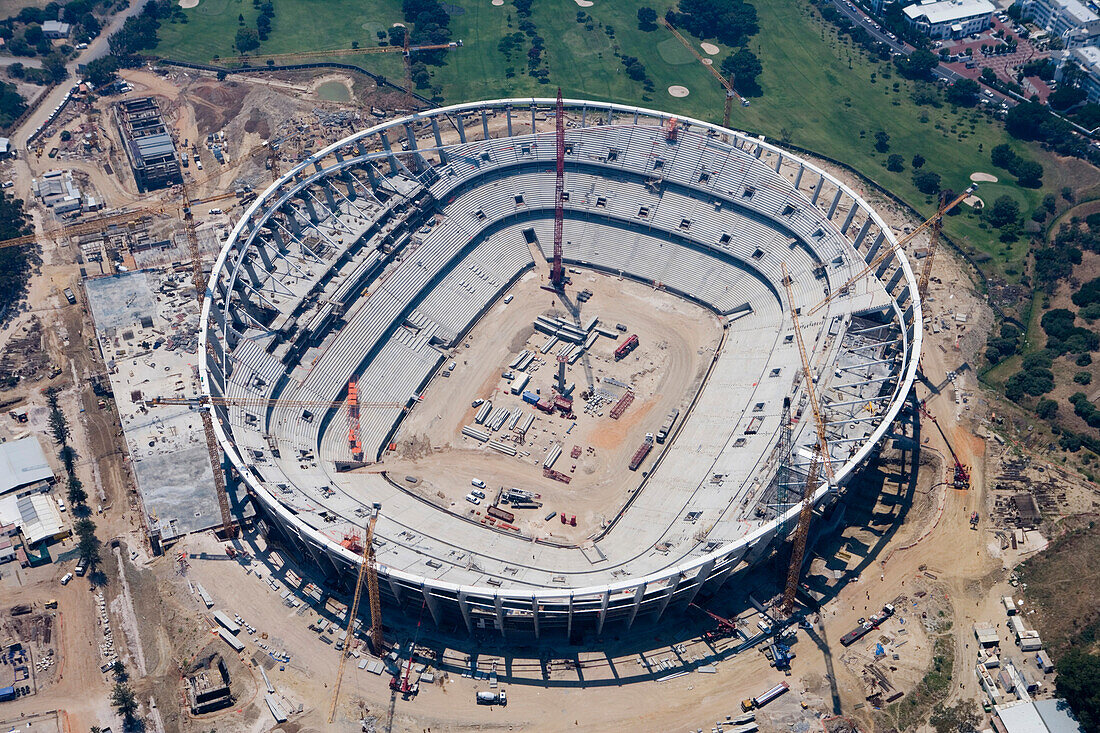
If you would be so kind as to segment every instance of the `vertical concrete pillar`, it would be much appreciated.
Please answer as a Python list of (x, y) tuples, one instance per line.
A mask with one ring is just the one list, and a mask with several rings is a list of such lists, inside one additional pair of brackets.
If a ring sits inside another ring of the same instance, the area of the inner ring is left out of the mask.
[(506, 634), (503, 607), (503, 602), (499, 595), (495, 595), (494, 600), (497, 622), (502, 638), (506, 638)]
[(421, 589), (422, 597), (437, 628), (441, 628), (442, 618), (438, 600), (430, 591), (430, 589), (426, 586), (422, 584)]
[(483, 129), (483, 139), (488, 140), (490, 136), (488, 126), (488, 118), (486, 110), (482, 109), (480, 112)]
[(505, 109), (506, 119), (507, 133), (509, 137), (513, 137), (512, 118), (512, 108), (509, 104)]
[(470, 611), (468, 604), (467, 594), (461, 591), (460, 591), (457, 598), (460, 609), (469, 635), (473, 635), (474, 633)]
[(843, 190), (838, 188), (834, 197), (829, 207), (827, 214), (827, 219), (832, 220), (843, 194)]
[(632, 608), (629, 615), (627, 623), (627, 629), (629, 630), (632, 626), (635, 620), (640, 606), (644, 597), (645, 591), (647, 587), (647, 583), (644, 582), (636, 587), (633, 602)]
[(461, 143), (465, 144), (467, 142), (466, 138), (464, 120), (463, 116), (460, 114), (456, 115), (457, 129), (459, 137)]
[(800, 163), (798, 172), (796, 176), (794, 185), (797, 190), (800, 186), (803, 175), (805, 171), (805, 166)]
[(386, 153), (390, 165), (391, 175), (396, 175), (398, 172), (398, 165), (397, 160), (392, 151), (391, 145), (386, 131), (384, 130), (379, 133), (379, 138), (383, 148)]
[(605, 589), (602, 597), (600, 610), (598, 619), (597, 632), (597, 636), (602, 635), (607, 613), (607, 609), (609, 604), (610, 594), (610, 589)]
[(701, 566), (697, 574), (693, 580), (693, 587), (688, 593), (684, 606), (685, 608), (691, 605), (700, 590), (714, 568), (716, 561), (712, 558)]
[(814, 192), (811, 198), (811, 203), (816, 206), (820, 196), (823, 186), (825, 180), (823, 175), (819, 175), (819, 179), (815, 187)]
[(846, 236), (847, 231), (853, 220), (858, 209), (857, 202), (853, 199), (847, 216), (840, 230), (842, 234)]
[(450, 161), (446, 151), (443, 147), (443, 143), (438, 123), (437, 117), (433, 116), (431, 119), (431, 125), (435, 142), (438, 149), (438, 155), (441, 163), (445, 165)]
[(683, 573), (677, 573), (668, 585), (668, 589), (662, 598), (659, 607), (657, 619), (659, 621), (662, 617), (671, 599), (679, 587), (683, 577)]
[(535, 638), (540, 639), (540, 611), (537, 597), (532, 596), (531, 603)]

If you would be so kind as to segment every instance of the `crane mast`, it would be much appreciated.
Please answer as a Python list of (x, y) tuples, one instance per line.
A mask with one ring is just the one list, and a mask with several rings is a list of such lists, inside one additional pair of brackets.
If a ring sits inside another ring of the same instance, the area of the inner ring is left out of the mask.
[(363, 544), (361, 561), (352, 602), (349, 611), (347, 629), (338, 664), (337, 674), (327, 722), (332, 724), (335, 714), (346, 660), (350, 655), (355, 623), (365, 577), (367, 581), (371, 618), (371, 644), (374, 652), (380, 655), (382, 646), (381, 607), (373, 546), (374, 533), (380, 510), (380, 504), (375, 503), (367, 525)]
[(936, 214), (926, 220), (905, 236), (875, 257), (855, 275), (848, 279), (844, 284), (834, 289), (820, 302), (808, 311), (810, 316), (844, 292), (852, 285), (877, 268), (880, 264), (900, 251), (904, 245), (911, 241), (919, 234), (927, 229), (938, 225), (944, 215), (951, 210), (976, 190), (976, 184), (972, 184), (961, 194), (949, 202), (942, 204)]
[(794, 303), (791, 282), (785, 263), (782, 263), (782, 272), (795, 335), (803, 367), (804, 383), (815, 423), (817, 439), (806, 482), (798, 522), (792, 544), (792, 552), (784, 594), (781, 603), (781, 609), (788, 614), (792, 610), (799, 581), (814, 507), (813, 496), (819, 478), (819, 463), (824, 462), (829, 479), (833, 478), (825, 424), (816, 395), (813, 374), (801, 332), (798, 311)]
[(555, 204), (553, 259), (550, 281), (553, 288), (558, 291), (564, 290), (565, 280), (562, 261), (563, 256), (564, 188), (564, 163), (565, 147), (563, 101), (560, 86), (557, 93), (556, 108), (556, 159)]

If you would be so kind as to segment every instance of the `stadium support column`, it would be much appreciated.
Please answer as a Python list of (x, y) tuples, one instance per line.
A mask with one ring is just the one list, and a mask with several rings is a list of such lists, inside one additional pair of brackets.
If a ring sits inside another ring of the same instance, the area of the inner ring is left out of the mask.
[(819, 179), (814, 189), (814, 192), (811, 198), (811, 203), (816, 206), (825, 180), (823, 175), (819, 175)]
[(644, 597), (648, 583), (644, 582), (635, 588), (635, 593), (631, 611), (628, 618), (627, 626), (627, 630), (631, 629), (637, 615), (639, 609)]
[(504, 620), (503, 601), (499, 595), (495, 595), (494, 600), (495, 610), (497, 622), (502, 638), (506, 638), (505, 624)]
[(610, 597), (610, 589), (605, 589), (605, 590), (602, 596), (597, 628), (597, 636), (602, 635), (607, 613)]
[(390, 589), (399, 605), (401, 605), (403, 601), (403, 594), (399, 584), (395, 580), (392, 576), (387, 576), (387, 578)]
[(507, 105), (505, 109), (507, 132), (509, 138), (513, 137), (512, 116), (512, 109), (511, 105)]
[(794, 186), (797, 190), (801, 183), (802, 178), (805, 171), (805, 166), (800, 163), (798, 172), (795, 179)]
[(421, 589), (422, 597), (437, 628), (442, 628), (442, 618), (440, 614), (440, 610), (438, 604), (438, 599), (432, 594), (427, 586), (422, 584)]
[(466, 593), (459, 591), (457, 598), (458, 603), (469, 635), (472, 637), (474, 632), (470, 613), (468, 597)]
[(487, 111), (483, 109), (480, 111), (484, 137), (483, 139), (488, 140), (490, 136), (489, 133)]
[(460, 141), (463, 145), (467, 142), (466, 138), (465, 129), (465, 124), (463, 116), (460, 114), (456, 114), (456, 125)]
[(693, 581), (693, 588), (688, 592), (686, 600), (683, 605), (686, 609), (691, 604), (712, 571), (715, 565), (715, 560), (712, 558), (701, 566)]
[(849, 212), (840, 230), (842, 235), (846, 235), (847, 230), (851, 224), (858, 209), (857, 202), (853, 200), (849, 209)]
[(398, 171), (398, 163), (396, 158), (393, 153), (387, 133), (383, 130), (379, 134), (380, 141), (388, 159), (391, 171), (391, 175), (397, 175)]
[(665, 611), (674, 594), (678, 589), (683, 578), (683, 573), (677, 573), (669, 582), (668, 590), (660, 602), (657, 617), (658, 622), (662, 618)]
[(535, 638), (539, 640), (540, 636), (539, 606), (537, 596), (532, 596), (531, 602), (533, 622)]
[(434, 115), (431, 119), (431, 125), (438, 154), (441, 164), (445, 165), (449, 162), (449, 158), (443, 144), (437, 118)]
[(574, 598), (572, 593), (570, 593), (568, 601), (567, 618), (567, 639), (572, 639), (573, 612)]
[(842, 189), (838, 188), (834, 197), (829, 207), (827, 214), (827, 219), (831, 221), (835, 213), (841, 199), (843, 193)]
[(531, 124), (532, 134), (536, 133), (536, 105), (532, 104), (530, 108), (531, 118)]
[(416, 138), (412, 123), (406, 122), (404, 126), (406, 133), (407, 142), (409, 151), (413, 153), (413, 159), (415, 171), (419, 173), (428, 167), (427, 162), (420, 153), (417, 145)]

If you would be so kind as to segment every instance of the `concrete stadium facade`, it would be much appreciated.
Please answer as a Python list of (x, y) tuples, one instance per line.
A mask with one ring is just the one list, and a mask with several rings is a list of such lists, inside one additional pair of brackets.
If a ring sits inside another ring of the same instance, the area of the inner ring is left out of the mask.
[[(533, 222), (544, 229), (554, 212), (541, 191), (538, 201), (500, 203), (488, 183), (553, 188), (553, 99), (503, 99), (449, 106), (388, 121), (348, 137), (298, 163), (251, 204), (234, 227), (213, 268), (202, 313), (200, 373), (205, 394), (231, 402), (214, 410), (217, 438), (256, 506), (268, 531), (320, 568), (331, 589), (348, 589), (360, 559), (338, 541), (340, 530), (361, 526), (372, 502), (381, 502), (379, 565), (386, 600), (411, 610), (423, 607), (443, 630), (523, 635), (598, 633), (673, 614), (763, 558), (791, 532), (800, 505), (782, 506), (762, 522), (716, 509), (713, 530), (699, 542), (673, 535), (673, 522), (696, 498), (671, 508), (665, 534), (632, 538), (631, 504), (593, 541), (603, 561), (579, 549), (509, 536), (465, 521), (401, 493), (401, 487), (376, 475), (348, 485), (329, 465), (339, 457), (337, 407), (303, 415), (301, 403), (338, 399), (349, 376), (367, 373), (422, 316), (432, 290), (447, 287), (453, 271)], [(884, 219), (854, 191), (826, 171), (760, 138), (665, 112), (602, 102), (567, 100), (567, 179), (653, 192), (656, 204), (675, 204), (679, 224), (607, 212), (608, 203), (572, 195), (566, 205), (566, 238), (634, 237), (638, 249), (655, 238), (683, 249), (667, 262), (696, 258), (702, 264), (669, 290), (705, 302), (735, 334), (746, 321), (789, 345), (790, 321), (778, 263), (791, 266), (811, 348), (823, 364), (822, 385), (836, 439), (832, 482), (822, 482), (813, 493), (814, 503), (830, 503), (884, 438), (913, 384), (921, 347), (921, 310), (914, 273)], [(454, 344), (530, 264), (519, 259), (497, 275), (460, 324), (409, 346), (385, 373), (409, 369), (411, 382), (382, 382), (360, 400), (405, 399), (434, 376)], [(774, 431), (753, 447), (753, 467), (720, 498), (745, 503), (771, 479)], [(378, 456), (399, 428), (404, 409), (381, 408), (363, 420)], [(732, 286), (722, 285), (723, 303), (708, 302), (691, 280), (697, 270), (713, 281), (727, 270), (746, 284), (744, 305)], [(786, 353), (766, 365), (789, 380), (771, 394), (805, 401), (797, 363)], [(817, 302), (885, 252), (887, 257), (825, 306), (819, 323), (811, 314)], [(604, 247), (605, 262), (567, 248), (567, 263), (610, 272), (621, 266)], [(640, 506), (666, 481), (660, 461), (636, 492)], [(813, 445), (813, 416), (804, 415), (795, 431), (795, 447)], [(251, 410), (231, 405), (253, 397), (299, 403)], [(776, 232), (774, 252), (736, 231)], [(714, 454), (740, 463), (732, 433)], [(692, 465), (673, 443), (662, 462)], [(436, 214), (446, 220), (423, 238), (425, 216)], [(736, 227), (708, 219), (714, 212), (736, 218)], [(655, 282), (652, 270), (618, 274)], [(721, 396), (703, 390), (699, 405)], [(651, 551), (662, 542), (675, 548), (662, 554)], [(666, 130), (675, 116), (676, 141)]]

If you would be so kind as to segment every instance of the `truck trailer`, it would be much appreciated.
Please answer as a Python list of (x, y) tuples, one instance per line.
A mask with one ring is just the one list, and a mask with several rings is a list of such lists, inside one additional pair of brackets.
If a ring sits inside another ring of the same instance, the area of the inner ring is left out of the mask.
[(894, 607), (890, 604), (886, 604), (880, 612), (871, 616), (867, 621), (863, 622), (860, 626), (841, 637), (840, 641), (843, 646), (849, 646), (857, 641), (871, 631), (878, 628), (883, 622), (894, 614)]
[(639, 344), (639, 340), (637, 334), (633, 334), (615, 350), (614, 357), (616, 361), (623, 359), (633, 351)]

